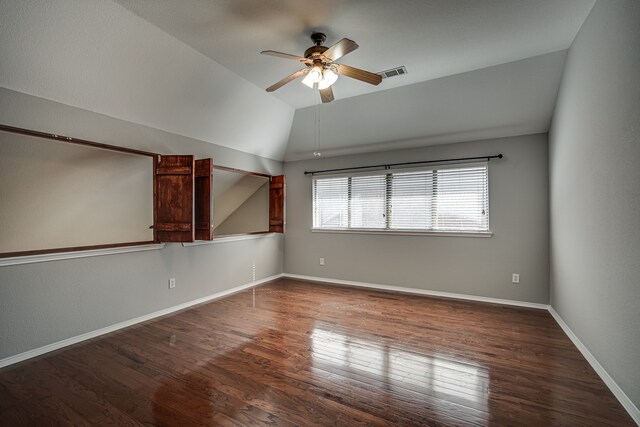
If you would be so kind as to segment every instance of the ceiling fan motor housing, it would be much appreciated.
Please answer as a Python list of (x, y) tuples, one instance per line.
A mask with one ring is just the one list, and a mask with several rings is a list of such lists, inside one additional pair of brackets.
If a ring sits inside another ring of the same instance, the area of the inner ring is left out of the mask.
[(315, 45), (307, 49), (304, 53), (304, 58), (310, 58), (319, 56), (327, 50), (329, 49), (322, 45), (326, 39), (326, 35), (322, 33), (313, 33), (311, 36), (311, 38), (314, 44)]
[(309, 48), (304, 52), (304, 57), (307, 58), (311, 58), (315, 56), (319, 56), (327, 50), (328, 50), (328, 48), (324, 46), (313, 46)]

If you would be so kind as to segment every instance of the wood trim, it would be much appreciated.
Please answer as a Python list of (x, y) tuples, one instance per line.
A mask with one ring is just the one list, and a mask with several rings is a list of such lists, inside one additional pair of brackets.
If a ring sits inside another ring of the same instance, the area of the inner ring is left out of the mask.
[(165, 231), (188, 232), (192, 230), (192, 223), (156, 223), (153, 228), (160, 232)]
[(241, 173), (250, 175), (259, 176), (270, 178), (271, 176), (272, 175), (261, 173), (248, 171), (240, 169), (233, 168), (214, 164), (213, 169), (223, 170), (233, 172)]
[(277, 176), (271, 176), (269, 184), (269, 232), (281, 233), (285, 233), (285, 192), (286, 184), (284, 175)]
[(48, 133), (0, 124), (0, 131), (2, 131), (29, 136), (39, 137), (45, 139), (87, 146), (102, 149), (146, 156), (155, 157), (159, 154), (150, 152), (111, 145), (62, 135)]
[(213, 177), (212, 173), (213, 169), (213, 159), (210, 158), (206, 159), (195, 160), (194, 205), (195, 240), (211, 240), (213, 237), (213, 202), (212, 191)]
[(160, 155), (156, 155), (153, 160), (153, 181), (152, 185), (153, 189), (153, 227), (153, 238), (155, 243), (160, 243), (158, 231), (156, 230), (155, 226), (158, 222), (158, 202), (157, 179), (157, 171), (158, 165), (160, 161)]
[(156, 240), (160, 242), (191, 242), (195, 240), (194, 209), (195, 160), (193, 155), (165, 155), (157, 157), (154, 178), (154, 186), (156, 193), (154, 219), (154, 228)]
[(18, 257), (34, 255), (51, 254), (66, 252), (72, 252), (93, 250), (100, 249), (145, 245), (157, 243), (154, 241), (142, 241), (140, 242), (132, 242), (96, 245), (70, 247), (47, 249), (25, 251), (21, 251), (0, 253), (0, 258)]

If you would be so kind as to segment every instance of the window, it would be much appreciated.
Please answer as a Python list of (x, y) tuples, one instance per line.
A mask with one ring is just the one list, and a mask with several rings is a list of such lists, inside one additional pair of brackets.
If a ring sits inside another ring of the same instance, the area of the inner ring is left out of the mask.
[(430, 168), (379, 171), (367, 173), (313, 178), (313, 229), (346, 230), (404, 231), (413, 232), (427, 231), (444, 232), (489, 232), (488, 169), (486, 163), (461, 166), (442, 166)]

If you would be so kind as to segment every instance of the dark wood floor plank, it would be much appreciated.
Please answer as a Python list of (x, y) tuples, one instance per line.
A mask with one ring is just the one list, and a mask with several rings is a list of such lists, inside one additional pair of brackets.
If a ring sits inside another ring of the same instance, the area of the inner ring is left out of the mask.
[(428, 425), (432, 426), (533, 425), (634, 425), (629, 416), (550, 315), (542, 310), (375, 291), (286, 279), (280, 280), (97, 338), (0, 370), (0, 425), (129, 425), (192, 426), (201, 425), (345, 425)]

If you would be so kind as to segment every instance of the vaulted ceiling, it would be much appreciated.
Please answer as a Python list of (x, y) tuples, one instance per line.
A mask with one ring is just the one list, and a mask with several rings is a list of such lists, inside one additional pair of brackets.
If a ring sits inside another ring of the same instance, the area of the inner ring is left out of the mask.
[[(312, 44), (309, 35), (314, 31), (323, 31), (327, 36), (327, 47), (344, 37), (356, 40), (360, 48), (337, 62), (376, 72), (404, 65), (408, 71), (408, 75), (386, 80), (377, 87), (342, 77), (334, 86), (336, 100), (403, 86), (562, 50), (569, 47), (594, 2), (590, 0), (393, 0), (226, 0), (222, 1), (200, 0), (163, 1), (151, 0), (115, 0), (136, 14), (244, 78), (263, 89), (302, 67), (293, 61), (259, 55), (260, 51), (270, 49), (300, 55)], [(273, 94), (296, 109), (314, 104), (313, 92), (297, 81)]]
[(377, 72), (404, 64), (409, 74), (384, 80), (376, 87), (341, 76), (334, 86), (336, 101), (319, 106), (321, 151), (328, 155), (392, 149), (548, 131), (563, 68), (566, 51), (596, 0), (199, 0), (112, 0), (33, 0), (21, 3), (2, 0), (0, 21), (0, 86), (273, 159), (288, 160), (310, 158), (314, 149), (315, 93), (296, 80), (271, 95), (263, 89), (301, 67), (297, 62), (258, 54), (261, 50), (271, 49), (299, 55), (311, 44), (309, 36), (315, 30), (327, 34), (327, 46), (346, 36), (361, 46), (338, 62)]
[[(338, 62), (377, 72), (404, 65), (409, 74), (384, 80), (378, 87), (341, 76), (333, 86), (336, 102), (318, 107), (321, 122), (319, 147), (324, 155), (336, 155), (540, 132), (548, 131), (564, 64), (564, 50), (568, 49), (594, 2), (590, 0), (546, 0), (524, 1), (500, 0), (366, 0), (278, 0), (256, 1), (251, 0), (159, 2), (155, 0), (115, 0), (120, 4), (262, 89), (301, 68), (295, 61), (259, 55), (260, 51), (270, 49), (300, 55), (312, 44), (308, 36), (315, 30), (327, 34), (327, 47), (344, 37), (354, 39), (361, 46)], [(297, 80), (272, 94), (296, 109), (284, 160), (310, 159), (315, 148), (315, 93)]]

